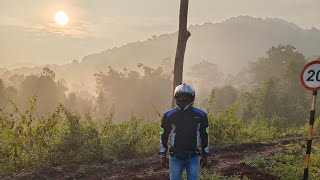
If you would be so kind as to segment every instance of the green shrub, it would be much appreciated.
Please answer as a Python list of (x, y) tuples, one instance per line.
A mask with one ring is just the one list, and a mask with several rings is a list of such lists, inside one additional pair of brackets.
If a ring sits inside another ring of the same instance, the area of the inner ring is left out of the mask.
[(96, 161), (103, 160), (102, 153), (101, 139), (100, 134), (95, 126), (90, 120), (86, 123), (87, 122), (81, 122), (81, 116), (70, 112), (70, 111), (64, 108), (63, 109), (66, 120), (61, 127), (62, 133), (59, 143), (55, 147), (52, 153), (55, 163), (72, 162), (91, 162)]
[(124, 122), (120, 124), (115, 124), (111, 121), (107, 121), (104, 126), (102, 133), (102, 141), (104, 149), (105, 157), (109, 158), (122, 157), (128, 157), (146, 153), (157, 151), (158, 146), (159, 130), (158, 132), (159, 127), (159, 123), (153, 122), (145, 122), (144, 123), (142, 119), (138, 119), (132, 115), (129, 121)]
[(247, 142), (252, 141), (261, 141), (274, 138), (276, 135), (276, 128), (272, 126), (268, 125), (269, 124), (265, 122), (267, 121), (256, 120), (253, 120), (248, 124), (244, 130), (247, 138), (246, 140)]
[[(279, 146), (279, 151), (271, 156), (265, 157), (258, 156), (254, 157), (247, 157), (242, 161), (246, 164), (260, 169), (279, 177), (284, 180), (302, 179), (303, 171), (303, 164), (305, 156), (305, 149), (300, 147), (302, 146), (298, 144), (287, 146)], [(320, 156), (319, 145), (313, 145), (313, 150), (311, 156), (311, 162), (309, 172), (309, 179), (318, 179), (320, 172), (320, 160), (319, 162)]]
[(208, 112), (210, 127), (210, 139), (213, 144), (218, 145), (238, 144), (241, 143), (253, 141), (260, 141), (270, 139), (276, 137), (276, 128), (270, 125), (265, 121), (258, 120), (254, 120), (247, 124), (242, 120), (237, 117), (236, 112), (237, 111), (236, 106), (232, 106), (232, 107), (225, 109), (221, 111), (214, 117)]
[(221, 145), (224, 144), (231, 144), (243, 142), (245, 138), (245, 135), (244, 130), (245, 126), (243, 121), (237, 118), (236, 113), (236, 109), (234, 105), (233, 107), (223, 110), (218, 113), (216, 117), (214, 117), (210, 114), (208, 114), (209, 118), (210, 132), (210, 139), (213, 144)]

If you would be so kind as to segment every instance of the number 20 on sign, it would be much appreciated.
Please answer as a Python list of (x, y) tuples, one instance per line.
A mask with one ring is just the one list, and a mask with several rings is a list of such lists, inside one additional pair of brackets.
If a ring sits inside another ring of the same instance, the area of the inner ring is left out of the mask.
[(303, 69), (300, 76), (302, 84), (306, 89), (310, 90), (315, 91), (320, 89), (320, 60), (315, 60), (317, 61), (313, 61), (307, 64)]
[(310, 118), (308, 131), (307, 146), (306, 155), (304, 163), (304, 171), (303, 180), (307, 180), (308, 178), (309, 171), (310, 165), (312, 144), (313, 134), (313, 127), (315, 119), (315, 108), (316, 104), (317, 92), (320, 88), (320, 60), (316, 60), (309, 63), (305, 66), (301, 72), (300, 77), (301, 82), (304, 87), (309, 90), (313, 91), (312, 106), (311, 105)]

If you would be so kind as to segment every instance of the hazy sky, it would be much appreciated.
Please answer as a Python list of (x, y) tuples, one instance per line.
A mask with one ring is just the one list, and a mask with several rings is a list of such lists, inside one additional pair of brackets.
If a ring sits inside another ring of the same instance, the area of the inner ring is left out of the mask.
[[(139, 40), (142, 41), (153, 35), (157, 35), (165, 33), (171, 33), (177, 30), (178, 26), (178, 17), (180, 0), (0, 0), (0, 66), (7, 66), (11, 67), (19, 63), (34, 65), (41, 65), (49, 63), (59, 64), (69, 62), (75, 59), (81, 60), (82, 57), (91, 53), (97, 53), (103, 50), (116, 46), (120, 46), (126, 43)], [(218, 22), (231, 17), (242, 15), (246, 15), (265, 18), (265, 17), (280, 18), (294, 23), (304, 28), (308, 28), (315, 27), (320, 28), (320, 13), (319, 9), (320, 5), (320, 0), (190, 0), (189, 9), (189, 24), (202, 24), (205, 22)], [(69, 17), (69, 23), (63, 27), (59, 27), (54, 20), (54, 14), (60, 10), (66, 12)]]

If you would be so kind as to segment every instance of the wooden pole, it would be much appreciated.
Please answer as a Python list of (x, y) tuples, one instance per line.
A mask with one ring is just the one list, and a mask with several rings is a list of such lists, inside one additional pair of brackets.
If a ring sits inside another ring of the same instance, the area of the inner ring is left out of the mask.
[[(183, 65), (185, 52), (187, 41), (191, 34), (187, 29), (188, 8), (189, 1), (190, 0), (181, 0), (180, 3), (179, 23), (178, 41), (177, 46), (175, 59), (174, 70), (173, 89), (172, 94), (174, 93), (175, 87), (181, 84), (182, 84), (183, 69)], [(173, 95), (172, 98), (172, 107), (175, 107), (175, 101)]]

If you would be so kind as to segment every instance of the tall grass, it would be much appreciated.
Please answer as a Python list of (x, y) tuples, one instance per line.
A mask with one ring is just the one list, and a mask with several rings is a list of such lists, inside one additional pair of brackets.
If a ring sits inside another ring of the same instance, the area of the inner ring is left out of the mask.
[[(126, 158), (158, 152), (160, 119), (149, 121), (144, 120), (132, 115), (129, 120), (118, 123), (113, 122), (112, 113), (102, 121), (95, 120), (89, 114), (81, 115), (71, 111), (61, 105), (56, 108), (55, 112), (46, 117), (39, 117), (36, 112), (33, 102), (28, 111), (20, 112), (12, 101), (14, 111), (10, 113), (0, 109), (0, 174), (6, 173), (15, 172), (25, 169), (35, 168), (35, 169), (72, 163), (103, 162), (108, 162), (123, 158)], [(210, 127), (210, 141), (211, 145), (218, 146), (254, 141), (259, 141), (276, 137), (280, 133), (276, 128), (264, 123), (261, 119), (247, 124), (236, 116), (236, 107), (232, 107), (221, 111), (216, 116), (208, 112)]]

